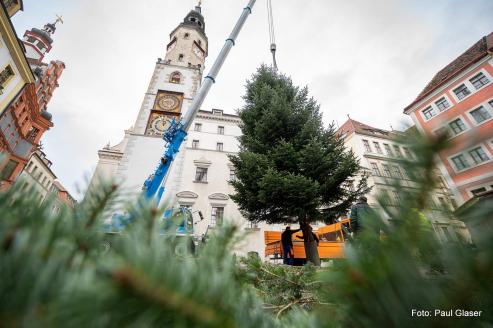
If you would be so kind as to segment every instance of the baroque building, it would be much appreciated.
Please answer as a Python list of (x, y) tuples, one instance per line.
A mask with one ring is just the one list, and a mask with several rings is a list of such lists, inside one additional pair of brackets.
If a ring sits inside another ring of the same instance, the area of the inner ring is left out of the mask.
[(63, 21), (59, 16), (55, 22), (46, 24), (43, 29), (33, 28), (26, 32), (21, 44), (30, 67), (29, 72), (35, 78), (24, 86), (24, 87), (10, 102), (0, 116), (0, 150), (6, 157), (0, 169), (0, 191), (8, 188), (16, 179), (29, 160), (30, 155), (38, 148), (42, 135), (53, 126), (52, 115), (46, 109), (54, 91), (58, 86), (58, 81), (65, 67), (64, 63), (58, 60), (47, 63), (43, 61), (44, 57), (52, 48), (52, 35), (56, 30), (56, 24)]
[[(409, 178), (400, 163), (401, 159), (414, 160), (415, 156), (409, 148), (401, 142), (402, 132), (394, 130), (389, 131), (369, 126), (349, 118), (337, 131), (338, 135), (343, 138), (346, 148), (351, 149), (360, 162), (362, 173), (368, 177), (368, 186), (373, 188), (367, 196), (368, 202), (372, 207), (378, 207), (377, 197), (382, 196), (390, 201), (387, 205), (391, 208), (400, 202), (399, 193), (402, 189), (411, 192), (416, 189), (416, 183)], [(436, 175), (439, 179), (439, 185), (430, 196), (429, 202), (431, 209), (425, 214), (442, 242), (455, 241), (459, 238), (468, 242), (470, 238), (464, 224), (456, 220), (450, 220), (442, 211), (444, 207), (450, 210), (456, 207), (455, 201), (447, 183), (442, 174), (437, 170)], [(389, 218), (386, 213), (382, 212), (383, 216)], [(397, 184), (401, 190), (396, 189)]]
[(432, 137), (438, 134), (448, 134), (451, 146), (438, 154), (440, 170), (450, 186), (459, 205), (478, 195), (493, 190), (493, 36), (493, 32), (479, 40), (462, 54), (437, 73), (412, 103), (404, 109), (404, 113), (411, 117), (419, 131), (428, 136)]

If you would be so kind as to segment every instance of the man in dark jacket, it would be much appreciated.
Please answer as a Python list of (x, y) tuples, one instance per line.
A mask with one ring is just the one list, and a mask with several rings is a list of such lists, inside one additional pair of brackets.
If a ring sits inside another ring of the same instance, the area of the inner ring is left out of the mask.
[(356, 237), (361, 231), (364, 226), (362, 222), (362, 218), (370, 212), (370, 207), (367, 202), (367, 198), (365, 196), (361, 196), (356, 204), (351, 207), (350, 217), (351, 229), (353, 233), (353, 237)]
[(281, 241), (283, 249), (283, 263), (285, 264), (292, 265), (294, 256), (293, 248), (292, 235), (297, 232), (301, 230), (302, 229), (291, 230), (290, 226), (286, 226), (285, 230), (281, 235)]

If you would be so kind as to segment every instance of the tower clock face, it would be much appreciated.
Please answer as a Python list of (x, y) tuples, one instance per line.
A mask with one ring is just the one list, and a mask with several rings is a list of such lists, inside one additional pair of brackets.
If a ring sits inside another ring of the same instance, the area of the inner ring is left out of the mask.
[(158, 105), (160, 109), (167, 111), (175, 111), (179, 110), (180, 101), (177, 96), (171, 95), (163, 95), (158, 101)]
[(164, 132), (169, 126), (171, 122), (171, 118), (163, 115), (157, 116), (156, 114), (151, 120), (149, 124), (149, 126), (148, 133), (152, 134), (159, 135), (163, 134)]

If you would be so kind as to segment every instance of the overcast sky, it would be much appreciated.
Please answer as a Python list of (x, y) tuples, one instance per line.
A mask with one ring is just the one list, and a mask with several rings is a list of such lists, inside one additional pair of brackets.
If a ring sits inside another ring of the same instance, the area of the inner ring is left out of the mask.
[[(348, 117), (382, 129), (397, 128), (411, 123), (402, 111), (417, 95), (436, 72), (493, 29), (493, 0), (273, 0), (278, 55), (278, 65), (281, 71), (291, 76), (296, 84), (308, 86), (311, 93), (321, 106), (325, 123), (335, 122), (341, 125)], [(187, 0), (24, 0), (24, 11), (16, 15), (13, 20), (19, 36), (32, 27), (41, 27), (60, 13), (66, 22), (57, 26), (52, 50), (46, 59), (60, 59), (67, 65), (48, 109), (53, 115), (54, 126), (42, 139), (46, 153), (53, 162), (53, 170), (60, 180), (77, 198), (81, 196), (76, 187), (84, 188), (97, 163), (97, 151), (109, 141), (113, 146), (123, 138), (123, 130), (131, 127), (137, 115), (157, 58), (165, 56), (165, 46), (169, 41), (169, 34), (180, 22), (197, 1)], [(204, 104), (203, 109), (219, 108), (231, 114), (241, 106), (245, 82), (261, 63), (270, 63), (266, 0), (257, 0), (253, 13), (247, 22)], [(206, 22), (206, 32), (209, 39), (209, 56), (206, 62), (207, 72), (248, 0), (204, 0), (202, 12)]]

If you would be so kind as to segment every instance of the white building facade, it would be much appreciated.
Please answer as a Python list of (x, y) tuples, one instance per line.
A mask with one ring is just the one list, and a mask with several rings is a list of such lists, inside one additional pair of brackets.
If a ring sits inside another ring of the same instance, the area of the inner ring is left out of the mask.
[[(101, 181), (113, 179), (121, 184), (123, 189), (136, 195), (141, 192), (144, 181), (155, 169), (163, 153), (165, 144), (161, 136), (168, 126), (170, 120), (179, 119), (186, 113), (201, 83), (208, 46), (205, 30), (205, 24), (200, 7), (195, 7), (185, 18), (183, 22), (171, 33), (164, 60), (158, 59), (147, 91), (133, 127), (125, 131), (124, 139), (115, 146), (108, 145), (98, 151), (99, 160), (88, 188), (88, 192), (100, 185)], [(223, 221), (230, 221), (241, 227), (246, 234), (244, 241), (236, 250), (240, 255), (255, 250), (262, 258), (264, 253), (264, 242), (263, 229), (249, 224), (240, 214), (236, 205), (229, 196), (234, 191), (229, 181), (234, 178), (234, 171), (227, 155), (238, 153), (238, 143), (237, 138), (241, 133), (238, 116), (226, 114), (221, 110), (214, 109), (210, 111), (200, 111), (196, 117), (165, 182), (165, 192), (163, 202), (172, 206), (185, 206), (202, 213), (204, 219), (195, 225), (196, 234), (205, 234)]]
[(56, 176), (51, 169), (52, 162), (46, 158), (46, 155), (41, 151), (37, 149), (31, 156), (27, 165), (19, 176), (19, 181), (22, 185), (21, 186), (22, 190), (29, 190), (31, 193), (35, 193), (40, 202), (45, 200), (51, 192)]
[[(400, 202), (399, 194), (401, 190), (396, 190), (396, 185), (405, 190), (410, 191), (417, 190), (416, 182), (410, 180), (400, 162), (402, 158), (413, 160), (415, 156), (406, 145), (399, 142), (400, 131), (388, 131), (372, 127), (354, 120), (350, 119), (339, 128), (338, 133), (344, 140), (346, 147), (352, 150), (361, 163), (363, 174), (368, 175), (368, 186), (373, 188), (367, 196), (369, 205), (374, 207), (378, 206), (377, 197), (382, 196), (389, 200), (390, 208)], [(436, 234), (442, 242), (452, 242), (460, 238), (469, 242), (470, 237), (465, 226), (461, 221), (449, 219), (441, 209), (445, 208), (452, 209), (455, 205), (452, 200), (453, 196), (448, 185), (438, 169), (434, 172), (440, 181), (439, 185), (430, 196), (429, 203), (432, 209), (425, 214), (432, 224)], [(382, 213), (385, 217), (387, 213)]]

